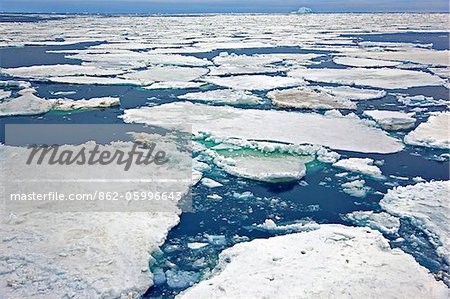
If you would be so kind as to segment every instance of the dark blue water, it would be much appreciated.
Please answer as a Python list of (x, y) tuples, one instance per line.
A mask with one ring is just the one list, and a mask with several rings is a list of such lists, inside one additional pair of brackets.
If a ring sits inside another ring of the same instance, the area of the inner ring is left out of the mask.
[[(339, 152), (343, 157), (369, 157), (376, 160), (385, 160), (380, 170), (388, 177), (387, 181), (377, 181), (359, 175), (373, 191), (365, 198), (352, 197), (342, 191), (340, 185), (348, 180), (334, 176), (340, 171), (328, 165), (317, 163), (310, 164), (304, 181), (277, 185), (240, 179), (229, 175), (214, 166), (203, 175), (224, 183), (223, 187), (212, 190), (201, 185), (194, 187), (192, 192), (194, 211), (182, 214), (180, 222), (169, 234), (161, 252), (154, 252), (155, 261), (151, 266), (152, 271), (159, 273), (169, 270), (189, 276), (185, 281), (197, 282), (203, 273), (215, 266), (219, 252), (242, 240), (271, 237), (274, 233), (252, 229), (253, 224), (262, 224), (266, 218), (277, 219), (277, 223), (287, 223), (306, 218), (321, 223), (337, 223), (353, 225), (341, 219), (344, 214), (359, 210), (380, 210), (379, 203), (383, 194), (394, 185), (413, 184), (411, 180), (404, 181), (389, 178), (390, 175), (412, 178), (418, 176), (428, 180), (449, 180), (449, 162), (434, 159), (447, 151), (406, 146), (403, 152), (388, 155)], [(46, 98), (66, 97), (76, 99), (109, 96), (120, 97), (121, 107), (68, 113), (54, 112), (34, 116), (0, 117), (0, 141), (4, 140), (4, 123), (123, 123), (119, 117), (125, 109), (177, 101), (177, 95), (200, 90), (147, 90), (129, 86), (113, 86), (79, 85), (32, 82), (38, 96)], [(78, 60), (66, 59), (63, 54), (49, 54), (46, 50), (73, 49), (83, 49), (93, 44), (79, 44), (68, 46), (6, 48), (0, 49), (0, 67), (14, 67), (43, 64), (71, 63), (80, 64)], [(432, 246), (423, 235), (423, 242), (416, 246), (412, 239), (405, 238), (405, 242), (394, 242), (394, 236), (386, 236), (394, 247), (399, 247), (410, 253), (423, 265), (436, 272), (445, 268), (444, 263), (436, 254)], [(211, 59), (223, 51), (239, 54), (292, 53), (306, 53), (331, 54), (325, 51), (309, 51), (296, 47), (220, 50), (207, 53), (196, 53), (191, 56)], [(354, 112), (360, 116), (366, 109), (386, 109), (411, 111), (411, 107), (404, 107), (390, 94), (382, 99), (358, 102), (358, 109)], [(419, 36), (411, 34), (402, 35), (364, 36), (357, 37), (403, 42), (413, 39), (425, 43), (432, 42), (440, 47), (441, 34), (423, 34)], [(395, 91), (411, 95), (421, 94), (439, 99), (449, 99), (448, 90), (443, 87), (422, 87)], [(171, 298), (188, 286), (172, 289), (162, 278), (158, 284), (148, 290), (146, 297)], [(223, 236), (217, 242), (197, 250), (187, 248), (188, 242), (207, 242), (207, 235)], [(405, 220), (399, 233), (406, 236), (415, 235), (420, 237), (423, 233)], [(341, 67), (333, 63), (329, 55), (316, 60), (321, 63), (312, 67), (326, 68)], [(238, 199), (232, 194), (247, 192), (254, 194), (249, 199)], [(74, 91), (77, 93), (64, 96), (55, 96), (54, 92)], [(259, 109), (275, 109), (268, 99)], [(213, 199), (206, 197), (214, 193), (220, 194), (221, 199)], [(418, 124), (426, 119), (425, 115), (417, 114)], [(402, 139), (406, 132), (396, 132), (394, 136)], [(430, 111), (442, 111), (444, 107), (430, 107)], [(266, 92), (255, 92), (264, 98)]]

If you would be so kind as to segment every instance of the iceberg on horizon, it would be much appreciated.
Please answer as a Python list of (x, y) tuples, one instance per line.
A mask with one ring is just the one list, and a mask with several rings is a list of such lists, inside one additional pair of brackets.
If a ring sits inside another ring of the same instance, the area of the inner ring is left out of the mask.
[(311, 9), (307, 7), (302, 7), (300, 8), (296, 11), (291, 12), (291, 13), (296, 14), (308, 14), (313, 13), (312, 9)]

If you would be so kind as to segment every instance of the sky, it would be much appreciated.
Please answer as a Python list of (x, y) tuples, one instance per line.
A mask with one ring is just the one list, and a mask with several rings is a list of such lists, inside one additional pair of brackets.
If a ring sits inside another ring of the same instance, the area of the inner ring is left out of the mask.
[(318, 13), (323, 12), (449, 12), (449, 0), (328, 0), (282, 0), (276, 1), (260, 0), (148, 0), (0, 0), (0, 12), (37, 12), (78, 13), (158, 13), (166, 14), (183, 13), (288, 13), (302, 7), (307, 7)]

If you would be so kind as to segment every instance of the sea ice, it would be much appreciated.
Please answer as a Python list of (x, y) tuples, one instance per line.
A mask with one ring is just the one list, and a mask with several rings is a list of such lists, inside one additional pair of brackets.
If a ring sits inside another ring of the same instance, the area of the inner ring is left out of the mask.
[(372, 59), (363, 58), (347, 57), (336, 57), (332, 60), (337, 64), (338, 64), (355, 67), (389, 67), (396, 66), (401, 64), (401, 62), (389, 61), (378, 60)]
[(181, 293), (177, 298), (194, 298), (198, 299), (207, 298), (325, 298), (336, 297), (336, 295), (352, 298), (397, 298), (401, 297), (412, 298), (448, 298), (449, 289), (441, 282), (436, 281), (426, 268), (419, 265), (414, 258), (398, 249), (391, 249), (387, 240), (378, 232), (367, 228), (349, 227), (332, 224), (323, 224), (316, 230), (263, 239), (257, 239), (250, 242), (240, 243), (222, 252), (219, 257), (219, 265), (212, 271), (212, 276)]
[(19, 96), (15, 98), (7, 99), (0, 102), (0, 116), (30, 115), (33, 115), (45, 113), (52, 109), (53, 105), (51, 101), (45, 100), (34, 95), (36, 91), (31, 88), (21, 90), (18, 92)]
[(166, 123), (178, 123), (183, 122), (192, 124), (194, 133), (205, 132), (221, 138), (228, 138), (232, 137), (247, 140), (262, 140), (298, 144), (311, 144), (322, 145), (330, 148), (360, 152), (383, 153), (391, 153), (400, 151), (403, 147), (402, 143), (398, 140), (388, 136), (384, 131), (367, 125), (364, 121), (354, 118), (328, 116), (312, 113), (302, 113), (282, 111), (274, 111), (211, 106), (186, 102), (176, 102), (153, 107), (147, 107), (125, 110), (123, 118), (126, 122), (131, 122), (151, 124), (161, 123), (161, 119)]
[(2, 100), (6, 98), (9, 98), (11, 95), (11, 91), (4, 90), (0, 90), (0, 100)]
[(214, 160), (217, 165), (218, 165), (228, 173), (235, 176), (253, 180), (271, 183), (279, 183), (299, 180), (305, 176), (306, 172), (306, 163), (311, 162), (314, 158), (310, 156), (273, 155), (269, 156), (259, 154), (251, 155), (246, 155), (234, 156), (225, 158), (219, 155)]
[(343, 192), (349, 194), (350, 196), (364, 198), (362, 197), (366, 197), (367, 193), (370, 191), (370, 187), (365, 186), (365, 180), (357, 180), (345, 183), (341, 185)]
[(263, 224), (253, 225), (256, 229), (272, 232), (281, 232), (285, 233), (300, 232), (315, 230), (320, 228), (320, 225), (313, 221), (300, 221), (293, 223), (282, 225), (278, 225), (271, 219), (266, 219)]
[(102, 85), (137, 85), (137, 86), (141, 85), (141, 82), (137, 80), (133, 80), (125, 79), (114, 77), (106, 77), (84, 76), (66, 76), (62, 77), (50, 77), (46, 80), (57, 83), (76, 84)]
[(441, 106), (450, 106), (450, 101), (439, 99), (441, 100), (436, 100), (432, 97), (427, 97), (422, 95), (410, 96), (398, 94), (397, 96), (397, 100), (407, 106), (416, 107), (420, 107)]
[(202, 186), (203, 185), (209, 188), (214, 188), (221, 187), (224, 185), (212, 179), (204, 177), (204, 178), (201, 179)]
[(113, 97), (103, 97), (99, 98), (95, 98), (76, 100), (67, 99), (47, 100), (53, 103), (53, 110), (61, 110), (65, 111), (85, 109), (105, 108), (112, 107), (120, 105), (120, 99)]
[(397, 233), (400, 227), (400, 221), (398, 217), (393, 216), (388, 213), (384, 212), (362, 211), (354, 211), (356, 212), (349, 213), (344, 216), (344, 220), (350, 221), (356, 225), (361, 226), (366, 226), (379, 231), (383, 233), (389, 234), (393, 234)]
[(380, 206), (389, 213), (395, 216), (410, 219), (416, 227), (426, 232), (432, 241), (433, 240), (437, 247), (437, 252), (445, 259), (447, 263), (450, 263), (450, 191), (450, 181), (434, 181), (430, 182), (425, 182), (412, 185), (396, 187), (388, 191), (380, 202)]
[(310, 81), (348, 85), (369, 86), (377, 88), (394, 89), (404, 89), (412, 87), (425, 86), (440, 86), (445, 85), (445, 81), (438, 77), (425, 72), (408, 70), (384, 68), (349, 68), (347, 69), (298, 69), (288, 72), (288, 75), (295, 78), (301, 78)]
[(392, 131), (403, 130), (408, 129), (414, 127), (416, 120), (414, 117), (415, 113), (407, 113), (396, 111), (374, 110), (368, 110), (364, 111), (364, 115), (368, 116), (375, 120), (383, 129)]
[(75, 65), (69, 65), (71, 64), (64, 65), (58, 64), (56, 65), (38, 65), (25, 67), (11, 68), (5, 68), (1, 69), (1, 73), (16, 77), (29, 78), (40, 78), (44, 79), (50, 77), (76, 76), (81, 75), (97, 76), (110, 75), (116, 75), (121, 74), (124, 72), (116, 69), (105, 69), (91, 66)]
[(204, 68), (185, 67), (171, 66), (154, 66), (148, 69), (129, 73), (127, 73), (121, 76), (122, 78), (132, 80), (136, 80), (142, 82), (142, 85), (149, 85), (155, 82), (186, 82), (195, 80), (208, 73), (208, 69)]
[(374, 160), (369, 158), (351, 158), (347, 159), (343, 159), (333, 164), (333, 166), (339, 168), (350, 171), (363, 174), (372, 177), (376, 179), (383, 179), (384, 177), (381, 171), (378, 167), (374, 165)]
[(450, 116), (450, 112), (438, 112), (430, 115), (429, 119), (425, 122), (420, 124), (416, 129), (405, 136), (404, 141), (407, 144), (419, 146), (437, 148), (448, 149), (450, 148), (449, 131)]
[(213, 57), (213, 62), (217, 65), (245, 66), (262, 66), (283, 61), (283, 59), (272, 56), (272, 57), (264, 55), (239, 55), (232, 53), (230, 54), (226, 52), (222, 52), (214, 58)]
[(338, 97), (350, 100), (369, 100), (382, 98), (386, 96), (386, 92), (382, 90), (362, 89), (345, 86), (322, 86), (321, 89), (337, 97)]
[(257, 105), (261, 103), (262, 99), (248, 91), (237, 90), (229, 89), (221, 89), (217, 90), (213, 90), (209, 91), (201, 92), (188, 93), (177, 97), (177, 98), (188, 100), (203, 101), (215, 103), (220, 103), (234, 105)]
[(306, 83), (304, 80), (296, 78), (288, 77), (275, 76), (259, 75), (239, 75), (241, 76), (221, 77), (206, 77), (204, 80), (209, 83), (217, 85), (238, 90), (269, 90), (277, 88), (286, 87), (305, 85)]
[(308, 87), (299, 87), (297, 88), (271, 91), (267, 95), (272, 101), (273, 104), (280, 107), (290, 108), (313, 109), (357, 109), (356, 104), (347, 99), (341, 98), (324, 91), (320, 88)]
[(168, 81), (166, 82), (158, 82), (151, 84), (153, 85), (143, 87), (143, 89), (147, 89), (151, 90), (158, 89), (192, 89), (201, 87), (207, 84), (204, 82), (188, 82), (172, 81)]
[(221, 65), (219, 66), (209, 67), (210, 72), (208, 74), (211, 76), (237, 75), (263, 74), (269, 74), (279, 72), (281, 68), (276, 68), (272, 66), (245, 66), (225, 65)]

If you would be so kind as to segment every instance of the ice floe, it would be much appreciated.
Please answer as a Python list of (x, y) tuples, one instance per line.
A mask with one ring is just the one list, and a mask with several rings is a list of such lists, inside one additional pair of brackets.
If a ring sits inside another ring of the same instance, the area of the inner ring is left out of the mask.
[(311, 162), (314, 158), (310, 156), (301, 156), (279, 155), (267, 156), (259, 154), (255, 154), (251, 155), (246, 155), (234, 156), (225, 158), (221, 156), (216, 156), (215, 163), (217, 164), (228, 173), (232, 175), (248, 179), (272, 183), (279, 183), (299, 180), (305, 176), (306, 172), (306, 163)]
[(221, 187), (224, 185), (212, 179), (208, 178), (202, 178), (200, 182), (205, 186), (209, 188), (214, 188)]
[(169, 82), (156, 82), (149, 86), (141, 87), (144, 89), (154, 90), (157, 89), (192, 89), (199, 88), (207, 84), (203, 82), (189, 82), (171, 81), (173, 82), (167, 81)]
[(412, 257), (398, 249), (391, 249), (388, 242), (379, 232), (366, 228), (348, 227), (340, 225), (320, 225), (319, 229), (315, 230), (241, 243), (223, 251), (220, 255), (218, 265), (210, 277), (181, 293), (177, 298), (272, 298), (321, 298), (332, 297), (338, 294), (348, 297), (372, 297), (444, 298), (449, 297), (449, 290), (442, 282), (438, 282), (426, 269), (418, 264)]
[(395, 216), (410, 219), (414, 225), (421, 230), (425, 231), (429, 237), (437, 247), (437, 252), (445, 259), (447, 263), (450, 263), (450, 219), (448, 215), (450, 215), (450, 181), (433, 181), (431, 182), (425, 182), (412, 185), (396, 187), (388, 191), (380, 202), (380, 206), (389, 213)]
[(52, 109), (53, 105), (52, 102), (46, 100), (38, 97), (33, 94), (37, 91), (31, 88), (29, 88), (18, 91), (19, 97), (7, 99), (0, 102), (0, 116), (5, 116), (28, 115), (33, 115), (45, 113)]
[(209, 75), (213, 76), (234, 75), (239, 75), (260, 74), (268, 74), (275, 73), (281, 70), (272, 66), (244, 66), (224, 65), (210, 67), (209, 70), (210, 70)]
[(354, 224), (360, 226), (366, 226), (379, 231), (383, 233), (389, 234), (393, 234), (397, 233), (400, 227), (400, 219), (390, 214), (385, 212), (363, 211), (354, 211), (356, 212), (349, 213), (344, 216), (344, 220), (350, 221)]
[(238, 90), (269, 90), (277, 88), (286, 87), (305, 85), (306, 83), (303, 79), (288, 77), (277, 76), (257, 75), (239, 75), (241, 76), (221, 77), (207, 77), (204, 79), (206, 82), (221, 86)]
[(356, 104), (347, 99), (337, 97), (319, 88), (309, 87), (299, 87), (297, 88), (271, 91), (267, 95), (272, 101), (273, 104), (280, 107), (289, 108), (316, 109), (357, 109)]
[(0, 90), (0, 100), (2, 100), (6, 98), (9, 98), (11, 95), (11, 91), (4, 90)]
[[(230, 107), (221, 107), (185, 102), (176, 102), (153, 107), (145, 107), (125, 110), (123, 118), (126, 122), (153, 124), (161, 123), (162, 119), (166, 123), (178, 123), (183, 122), (192, 124), (194, 132), (210, 133), (216, 137), (227, 138), (232, 137), (247, 140), (266, 140), (296, 144), (313, 144), (326, 146), (333, 149), (339, 149), (359, 152), (390, 153), (401, 151), (403, 146), (400, 141), (389, 136), (382, 130), (369, 126), (363, 121), (355, 118), (324, 116), (319, 114), (249, 109), (238, 109)], [(345, 136), (352, 136), (346, 139)]]
[(407, 106), (416, 107), (420, 107), (441, 106), (450, 106), (450, 101), (440, 99), (436, 100), (432, 97), (423, 96), (423, 95), (410, 96), (398, 94), (397, 96), (397, 100)]
[(261, 224), (255, 224), (252, 226), (256, 229), (272, 232), (281, 232), (285, 233), (300, 232), (315, 230), (320, 228), (320, 225), (313, 221), (300, 221), (288, 224), (281, 225), (277, 225), (276, 222), (271, 219), (267, 219)]
[(340, 160), (333, 164), (334, 167), (340, 168), (346, 170), (363, 174), (372, 177), (376, 179), (380, 179), (384, 178), (380, 169), (374, 164), (374, 160), (369, 158), (351, 158), (345, 159)]
[(404, 141), (407, 144), (426, 147), (439, 148), (446, 149), (450, 148), (449, 130), (450, 118), (450, 112), (438, 112), (430, 115), (429, 119), (425, 122), (420, 124), (416, 129), (405, 136)]
[(337, 64), (338, 64), (355, 67), (389, 67), (396, 66), (401, 64), (401, 62), (387, 61), (371, 59), (364, 58), (348, 57), (336, 57), (332, 60)]
[(188, 100), (203, 101), (207, 102), (227, 104), (234, 105), (257, 105), (261, 103), (262, 99), (248, 91), (237, 90), (229, 89), (221, 89), (217, 90), (213, 90), (209, 91), (201, 92), (188, 93), (177, 97), (177, 98)]
[(375, 120), (383, 129), (392, 131), (408, 129), (414, 127), (416, 120), (414, 117), (415, 113), (406, 113), (397, 111), (375, 110), (368, 110), (364, 111), (364, 115), (368, 116)]
[(53, 103), (52, 109), (57, 110), (69, 111), (74, 110), (82, 110), (86, 109), (105, 108), (119, 106), (120, 104), (120, 99), (113, 97), (102, 97), (100, 98), (96, 98), (76, 100), (67, 99), (47, 100)]
[(426, 65), (437, 66), (448, 66), (449, 62), (449, 57), (450, 51), (447, 50), (441, 51), (429, 49), (408, 48), (406, 49), (398, 49), (394, 51), (381, 51), (377, 50), (371, 51), (364, 51), (352, 53), (354, 56), (373, 59), (377, 59), (394, 61), (409, 62)]
[(361, 198), (366, 197), (367, 193), (371, 190), (370, 187), (365, 186), (365, 180), (355, 180), (353, 181), (341, 184), (342, 190), (345, 194), (346, 193), (351, 196)]
[(408, 70), (384, 68), (350, 68), (346, 69), (297, 69), (288, 72), (288, 75), (295, 78), (301, 78), (310, 81), (341, 84), (346, 85), (371, 86), (376, 88), (395, 89), (404, 89), (412, 87), (425, 86), (434, 86), (445, 85), (445, 81), (438, 77), (425, 72)]
[(125, 75), (120, 76), (125, 79), (141, 81), (143, 85), (149, 85), (155, 82), (186, 82), (195, 80), (208, 73), (208, 69), (204, 68), (185, 67), (171, 66), (155, 66), (148, 69), (124, 74)]
[(25, 67), (11, 68), (5, 68), (1, 69), (1, 73), (16, 77), (29, 78), (38, 78), (59, 77), (68, 76), (85, 75), (94, 76), (113, 75), (117, 75), (123, 73), (123, 71), (111, 69), (106, 69), (90, 66), (64, 64), (66, 65), (57, 64), (55, 65), (38, 65)]
[(369, 100), (383, 98), (387, 93), (382, 90), (362, 89), (345, 86), (324, 86), (319, 88), (323, 89), (322, 90), (326, 91), (334, 96), (350, 100)]

